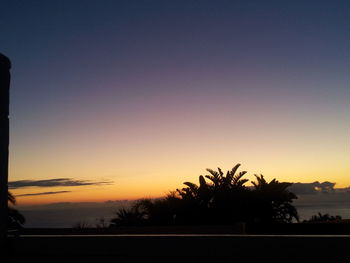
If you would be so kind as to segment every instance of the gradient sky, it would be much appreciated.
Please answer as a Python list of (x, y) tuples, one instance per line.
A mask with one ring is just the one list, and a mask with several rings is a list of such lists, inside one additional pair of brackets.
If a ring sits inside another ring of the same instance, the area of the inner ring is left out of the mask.
[(182, 185), (183, 181), (197, 181), (198, 175), (206, 173), (205, 169), (220, 167), (226, 170), (239, 162), (253, 180), (253, 173), (264, 174), (267, 179), (295, 182), (331, 181), (342, 187), (350, 186), (350, 105), (350, 1), (344, 1), (169, 1), (24, 1), (2, 1), (0, 19), (0, 51), (12, 59), (10, 181), (64, 178), (95, 181), (114, 181), (110, 184), (46, 188), (32, 187), (12, 190), (16, 194), (69, 191), (55, 194), (17, 197), (20, 203), (38, 203), (66, 201), (101, 201), (118, 199), (160, 196)]

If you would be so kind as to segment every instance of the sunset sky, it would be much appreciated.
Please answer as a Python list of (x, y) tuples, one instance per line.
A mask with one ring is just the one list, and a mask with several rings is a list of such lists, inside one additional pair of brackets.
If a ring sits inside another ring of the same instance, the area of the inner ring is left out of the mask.
[[(252, 181), (255, 174), (264, 174), (268, 180), (275, 178), (281, 181), (298, 182), (328, 181), (335, 182), (337, 187), (350, 186), (350, 1), (193, 1), (189, 0), (157, 1), (23, 1), (13, 0), (2, 2), (0, 20), (0, 51), (12, 60), (10, 170), (9, 181), (31, 180), (11, 189), (21, 204), (78, 201), (100, 201), (161, 196), (179, 187), (186, 181), (197, 182), (199, 175), (206, 174), (205, 168), (229, 170), (237, 163), (242, 163), (241, 170), (247, 170)], [(37, 183), (45, 179), (45, 188)]]

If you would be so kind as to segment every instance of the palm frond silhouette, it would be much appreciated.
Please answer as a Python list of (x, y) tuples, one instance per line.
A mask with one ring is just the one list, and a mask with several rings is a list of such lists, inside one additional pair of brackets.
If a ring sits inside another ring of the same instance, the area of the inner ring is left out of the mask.
[(8, 190), (8, 201), (10, 204), (8, 207), (8, 228), (11, 230), (17, 230), (21, 228), (25, 222), (25, 218), (19, 211), (12, 207), (12, 206), (16, 204), (16, 199), (14, 195), (10, 192)]
[(172, 192), (164, 198), (154, 200), (148, 199), (142, 199), (136, 202), (133, 207), (128, 210), (120, 209), (117, 213), (117, 217), (112, 220), (112, 225), (121, 224), (138, 224), (161, 225), (198, 224), (230, 224), (239, 222), (288, 223), (299, 219), (297, 211), (292, 204), (293, 200), (298, 197), (287, 189), (292, 183), (280, 182), (275, 179), (269, 182), (266, 181), (263, 175), (255, 176), (256, 180), (252, 182), (253, 187), (247, 187), (245, 184), (250, 181), (243, 177), (248, 173), (245, 171), (237, 172), (241, 164), (236, 164), (233, 168), (225, 173), (219, 168), (217, 170), (209, 169), (205, 169), (209, 174), (199, 176), (199, 184), (191, 182), (184, 182), (185, 187)]

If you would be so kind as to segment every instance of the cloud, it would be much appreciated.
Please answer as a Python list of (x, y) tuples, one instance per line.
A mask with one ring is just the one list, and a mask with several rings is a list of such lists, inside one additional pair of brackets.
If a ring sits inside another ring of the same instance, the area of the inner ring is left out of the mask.
[(30, 187), (55, 187), (59, 186), (61, 187), (78, 186), (99, 185), (105, 185), (112, 184), (112, 182), (110, 181), (104, 181), (96, 182), (89, 180), (76, 180), (69, 178), (56, 178), (58, 179), (38, 180), (26, 180), (12, 181), (8, 183), (8, 185), (10, 189), (14, 189)]
[(312, 194), (316, 194), (323, 193), (327, 194), (329, 193), (333, 193), (337, 191), (336, 187), (335, 189), (334, 187), (336, 183), (334, 183), (326, 181), (321, 183), (317, 181), (316, 182), (310, 183), (293, 183), (293, 185), (289, 187), (289, 190), (297, 195)]
[(16, 195), (16, 197), (34, 196), (45, 195), (47, 195), (58, 194), (72, 192), (70, 191), (58, 191), (54, 192), (46, 192), (34, 193), (24, 194)]

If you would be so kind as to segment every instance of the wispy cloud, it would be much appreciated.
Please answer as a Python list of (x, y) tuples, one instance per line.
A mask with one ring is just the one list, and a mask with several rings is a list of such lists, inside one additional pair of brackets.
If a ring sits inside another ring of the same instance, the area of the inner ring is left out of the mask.
[(34, 193), (24, 194), (16, 195), (16, 197), (34, 196), (45, 195), (51, 195), (55, 194), (68, 193), (72, 191), (57, 191), (55, 192), (46, 192)]
[(30, 187), (55, 187), (59, 186), (61, 187), (78, 186), (99, 185), (107, 185), (112, 184), (112, 181), (101, 181), (81, 180), (77, 180), (70, 178), (55, 178), (57, 179), (39, 180), (26, 180), (12, 181), (8, 183), (8, 185), (10, 189), (14, 189)]

